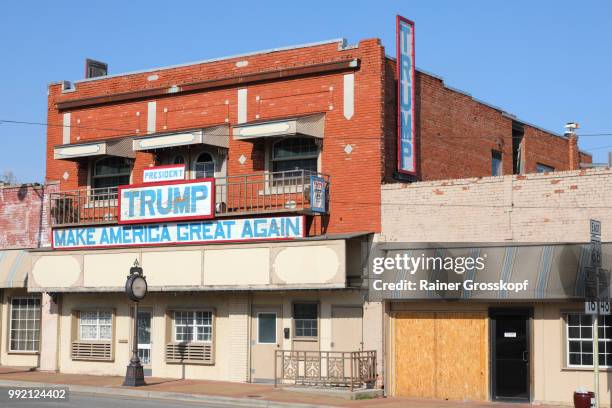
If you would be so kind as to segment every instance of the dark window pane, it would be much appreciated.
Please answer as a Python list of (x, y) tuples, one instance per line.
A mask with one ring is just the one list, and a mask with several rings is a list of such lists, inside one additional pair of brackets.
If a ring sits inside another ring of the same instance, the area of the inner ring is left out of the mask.
[(577, 327), (569, 327), (568, 330), (568, 336), (573, 339), (580, 338), (580, 329)]
[(581, 325), (584, 326), (592, 326), (593, 324), (591, 316), (583, 314), (582, 316), (581, 314)]
[(318, 156), (318, 148), (313, 138), (288, 138), (274, 144), (273, 146), (272, 159), (286, 159)]
[(582, 352), (592, 353), (593, 349), (593, 345), (591, 341), (583, 341), (581, 342), (582, 346)]
[(580, 348), (580, 342), (576, 341), (570, 341), (569, 344), (569, 352), (572, 353), (578, 353), (581, 351)]
[(276, 314), (272, 313), (259, 313), (258, 316), (258, 343), (276, 343)]
[(591, 354), (582, 354), (582, 365), (586, 365), (589, 366), (593, 365), (593, 355)]
[(318, 304), (313, 303), (295, 303), (294, 306), (294, 319), (317, 319)]
[(592, 327), (581, 327), (581, 337), (584, 338), (591, 338), (592, 336)]
[(572, 314), (568, 315), (568, 325), (572, 326), (576, 326), (580, 324), (580, 315), (575, 314)]

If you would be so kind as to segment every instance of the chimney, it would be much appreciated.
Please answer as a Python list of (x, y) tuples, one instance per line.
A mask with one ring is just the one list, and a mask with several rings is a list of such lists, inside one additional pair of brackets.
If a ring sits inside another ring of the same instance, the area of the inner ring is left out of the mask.
[(578, 123), (572, 122), (568, 122), (565, 126), (565, 131), (564, 135), (568, 138), (568, 153), (569, 163), (568, 170), (576, 170), (580, 168), (580, 153), (578, 147), (578, 137), (574, 130), (580, 127), (579, 126)]
[(93, 78), (108, 75), (108, 64), (104, 63), (105, 62), (98, 61), (91, 59), (86, 59), (85, 66), (85, 78)]

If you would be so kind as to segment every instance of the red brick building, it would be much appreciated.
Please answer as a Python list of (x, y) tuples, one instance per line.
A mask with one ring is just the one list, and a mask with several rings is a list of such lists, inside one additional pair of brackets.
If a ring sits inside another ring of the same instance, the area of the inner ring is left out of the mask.
[[(366, 39), (353, 46), (335, 40), (144, 71), (54, 83), (49, 86), (46, 182), (59, 182), (60, 192), (50, 194), (54, 250), (34, 252), (28, 288), (31, 292), (54, 292), (58, 303), (43, 314), (49, 346), (40, 350), (40, 366), (72, 373), (123, 374), (129, 354), (131, 305), (122, 293), (126, 274), (136, 258), (147, 274), (150, 292), (137, 315), (144, 332), (137, 345), (147, 372), (156, 376), (245, 381), (296, 381), (296, 376), (307, 376), (286, 351), (301, 351), (318, 362), (318, 370), (334, 365), (333, 376), (318, 376), (319, 383), (372, 383), (382, 371), (381, 344), (381, 305), (365, 303), (361, 284), (364, 247), (381, 228), (381, 184), (399, 182), (396, 173), (396, 86), (394, 63), (378, 39)], [(419, 71), (416, 78), (416, 105), (418, 180), (429, 180), (572, 169), (591, 158), (579, 153), (574, 141), (531, 126), (505, 112), (448, 87), (438, 77)], [(144, 170), (164, 165), (184, 166), (187, 180), (214, 179), (211, 220), (186, 224), (146, 220), (141, 227), (122, 224), (121, 199), (126, 200), (117, 186), (143, 184)], [(202, 238), (210, 226), (276, 221), (298, 222), (301, 234), (239, 243)], [(167, 227), (199, 234), (198, 239), (181, 244), (179, 237), (162, 245), (152, 234)], [(104, 240), (105, 233), (116, 237), (113, 246)], [(351, 368), (356, 361), (366, 369), (356, 373)]]

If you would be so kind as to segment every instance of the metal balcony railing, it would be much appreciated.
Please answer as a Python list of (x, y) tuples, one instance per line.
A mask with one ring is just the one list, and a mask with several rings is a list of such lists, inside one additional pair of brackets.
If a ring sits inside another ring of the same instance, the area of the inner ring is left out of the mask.
[(356, 351), (352, 352), (330, 351), (301, 351), (275, 350), (275, 387), (282, 385), (322, 386), (333, 387), (348, 387), (352, 391), (356, 388), (374, 388), (376, 381), (376, 351)]
[[(329, 176), (304, 170), (280, 172), (264, 172), (215, 178), (215, 217), (224, 217), (274, 213), (312, 213), (311, 196), (311, 176), (315, 176), (323, 180), (325, 208), (328, 208), (330, 180)], [(53, 227), (117, 223), (118, 188), (114, 187), (109, 188), (83, 189), (50, 193), (50, 212)]]

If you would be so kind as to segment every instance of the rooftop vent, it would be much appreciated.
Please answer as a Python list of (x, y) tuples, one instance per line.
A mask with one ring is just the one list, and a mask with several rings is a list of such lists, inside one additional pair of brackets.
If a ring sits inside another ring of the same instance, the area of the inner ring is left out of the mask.
[(102, 76), (106, 76), (108, 73), (108, 64), (98, 61), (90, 59), (86, 59), (85, 68), (85, 76), (88, 80), (88, 78), (93, 78)]

